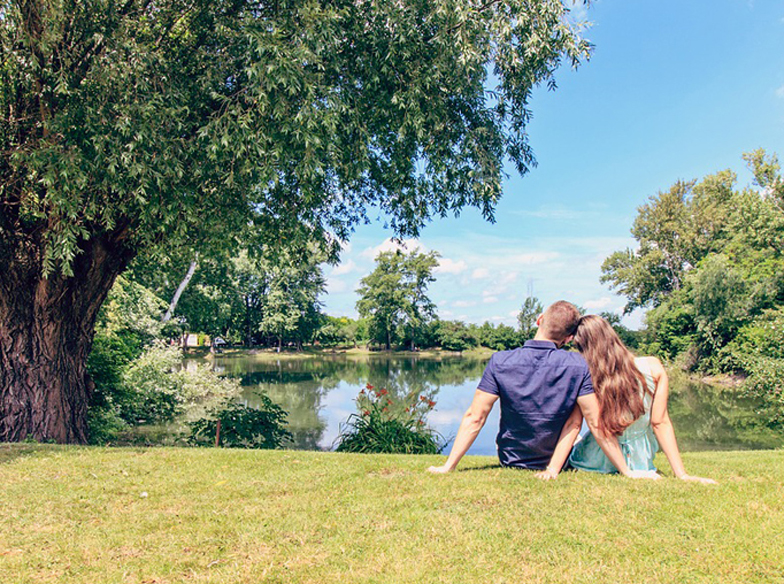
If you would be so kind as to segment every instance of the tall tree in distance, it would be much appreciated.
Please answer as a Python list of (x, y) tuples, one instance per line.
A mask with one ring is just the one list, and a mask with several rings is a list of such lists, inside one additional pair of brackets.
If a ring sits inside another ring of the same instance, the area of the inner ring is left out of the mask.
[(474, 205), (490, 220), (500, 193), (503, 161), (509, 158), (523, 174), (535, 162), (526, 133), (532, 89), (541, 82), (554, 86), (554, 73), (563, 59), (575, 65), (589, 53), (561, 0), (503, 0), (488, 2), (309, 0), (0, 0), (0, 425), (0, 440), (87, 441), (86, 408), (92, 386), (84, 368), (94, 333), (96, 315), (116, 278), (139, 252), (174, 241), (243, 233), (249, 224), (268, 241), (345, 240), (370, 205), (384, 212), (397, 235), (414, 236), (425, 221)]
[(409, 255), (397, 250), (378, 254), (376, 258), (376, 266), (373, 272), (361, 280), (360, 287), (357, 292), (360, 296), (356, 306), (361, 317), (370, 319), (370, 338), (384, 344), (385, 350), (390, 350), (393, 342), (398, 342), (407, 332), (413, 349), (417, 330), (435, 316), (435, 306), (426, 294), (428, 284), (434, 281), (432, 271), (438, 264), (439, 253), (435, 252), (421, 253), (413, 250)]
[(533, 296), (533, 290), (529, 288), (528, 294), (525, 299), (517, 316), (518, 324), (518, 328), (520, 335), (520, 341), (523, 342), (534, 338), (537, 330), (536, 321), (538, 317), (542, 313), (544, 309), (539, 299)]

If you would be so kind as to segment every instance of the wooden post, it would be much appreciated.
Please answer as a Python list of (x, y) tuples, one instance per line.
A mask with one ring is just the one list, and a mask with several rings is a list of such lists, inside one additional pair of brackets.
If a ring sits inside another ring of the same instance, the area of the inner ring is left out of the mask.
[(219, 419), (218, 418), (216, 427), (215, 446), (216, 448), (220, 447), (220, 438), (221, 424), (221, 420)]

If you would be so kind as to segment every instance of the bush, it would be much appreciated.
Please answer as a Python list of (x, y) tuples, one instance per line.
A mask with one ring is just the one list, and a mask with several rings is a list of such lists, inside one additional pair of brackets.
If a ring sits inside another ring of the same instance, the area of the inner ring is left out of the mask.
[(202, 417), (225, 399), (237, 397), (241, 391), (240, 383), (236, 379), (222, 377), (217, 374), (207, 365), (183, 368), (181, 351), (177, 348), (156, 344), (147, 349), (142, 355), (127, 367), (122, 380), (130, 399), (125, 404), (119, 415), (131, 423), (153, 423), (168, 422), (181, 415), (188, 422)]
[(446, 440), (434, 431), (426, 427), (424, 418), (435, 405), (434, 401), (428, 397), (415, 394), (402, 401), (394, 399), (386, 389), (377, 390), (369, 384), (357, 398), (358, 414), (352, 414), (341, 428), (336, 451), (341, 452), (426, 454), (436, 454), (441, 452), (446, 445)]
[(220, 422), (220, 445), (232, 448), (277, 449), (286, 441), (291, 440), (292, 436), (285, 428), (288, 414), (279, 406), (273, 403), (267, 395), (259, 394), (261, 408), (253, 408), (228, 400), (224, 401), (221, 407), (210, 411), (211, 415), (191, 423), (189, 442), (197, 446), (215, 446), (218, 422)]
[(476, 340), (472, 335), (466, 324), (460, 321), (439, 321), (437, 329), (437, 338), (439, 346), (445, 350), (454, 351), (463, 351), (476, 345)]
[(757, 356), (749, 365), (748, 370), (749, 376), (746, 381), (745, 388), (748, 394), (761, 399), (761, 408), (759, 413), (764, 417), (768, 425), (775, 428), (784, 428), (784, 359), (779, 359), (761, 356)]

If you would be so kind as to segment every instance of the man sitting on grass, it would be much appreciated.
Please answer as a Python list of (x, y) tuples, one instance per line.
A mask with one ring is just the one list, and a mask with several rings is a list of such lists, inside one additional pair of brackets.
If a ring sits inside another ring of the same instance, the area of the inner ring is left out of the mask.
[[(496, 401), (501, 401), (500, 429), (496, 441), (501, 466), (538, 470), (537, 477), (544, 479), (557, 478), (580, 431), (584, 414), (589, 422), (598, 419), (599, 408), (592, 384), (588, 366), (580, 354), (560, 349), (573, 338), (581, 315), (574, 305), (565, 301), (558, 301), (547, 308), (537, 319), (538, 330), (533, 340), (526, 341), (522, 348), (494, 353), (487, 365), (470, 407), (463, 418), (447, 461), (443, 466), (429, 467), (429, 472), (446, 473), (454, 470), (481, 430)], [(596, 440), (622, 475), (635, 476), (626, 465), (616, 439), (610, 437)]]

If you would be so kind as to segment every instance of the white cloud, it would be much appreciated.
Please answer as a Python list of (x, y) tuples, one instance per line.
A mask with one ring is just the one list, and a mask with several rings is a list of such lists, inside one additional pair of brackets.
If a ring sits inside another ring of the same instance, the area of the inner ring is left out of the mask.
[(463, 260), (454, 261), (454, 260), (447, 258), (441, 258), (438, 265), (434, 270), (434, 272), (444, 274), (460, 274), (468, 269), (467, 263)]
[(454, 301), (452, 304), (453, 307), (460, 308), (471, 307), (476, 305), (476, 301), (472, 301), (458, 300), (459, 301)]
[(326, 279), (326, 284), (328, 293), (337, 293), (344, 292), (348, 290), (348, 286), (344, 280), (337, 278), (330, 277)]
[(590, 310), (598, 310), (609, 307), (613, 303), (613, 299), (609, 297), (601, 297), (601, 298), (584, 302), (582, 305), (585, 309)]
[(781, 86), (775, 90), (775, 94), (777, 98), (784, 99), (784, 85)]
[(490, 304), (498, 302), (498, 298), (494, 296), (487, 296), (483, 298), (483, 303), (486, 304)]
[(409, 253), (416, 250), (421, 252), (426, 251), (424, 247), (417, 239), (408, 239), (401, 242), (394, 241), (392, 238), (387, 238), (380, 245), (370, 248), (366, 248), (361, 254), (362, 257), (368, 258), (374, 260), (380, 253), (399, 250), (405, 253)]
[(357, 265), (353, 260), (349, 259), (347, 263), (342, 263), (333, 269), (330, 275), (333, 276), (343, 275), (351, 272), (357, 269)]
[(507, 265), (527, 265), (547, 263), (559, 257), (560, 254), (556, 252), (531, 252), (529, 253), (517, 254), (509, 256), (506, 260)]
[(490, 275), (490, 271), (486, 268), (478, 268), (472, 271), (471, 277), (474, 279), (482, 279), (486, 278)]

